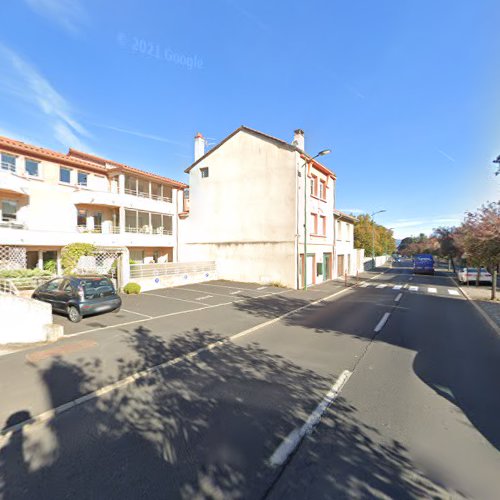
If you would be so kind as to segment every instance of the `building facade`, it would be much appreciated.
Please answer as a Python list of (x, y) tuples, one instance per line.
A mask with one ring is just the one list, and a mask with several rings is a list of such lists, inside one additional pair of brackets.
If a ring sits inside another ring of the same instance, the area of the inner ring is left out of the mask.
[(6, 247), (22, 247), (26, 248), (27, 268), (42, 267), (49, 260), (55, 260), (60, 273), (60, 252), (63, 246), (75, 242), (91, 243), (99, 247), (114, 248), (128, 247), (131, 259), (140, 262), (171, 262), (178, 259), (178, 214), (183, 211), (183, 195), (185, 184), (122, 164), (70, 149), (67, 155), (3, 137), (0, 138), (0, 245)]
[(334, 209), (334, 227), (335, 235), (334, 258), (334, 276), (341, 277), (346, 275), (355, 275), (357, 271), (363, 269), (363, 264), (364, 250), (354, 249), (354, 225), (357, 218)]
[(189, 174), (190, 196), (189, 215), (182, 221), (181, 242), (181, 259), (186, 260), (216, 260), (219, 276), (226, 279), (267, 283), (277, 283), (294, 288), (315, 284), (335, 277), (334, 255), (335, 239), (334, 215), (336, 178), (334, 173), (305, 152), (303, 131), (296, 130), (292, 144), (246, 127), (240, 127), (205, 154), (203, 138), (199, 133), (195, 138), (195, 161), (185, 172)]

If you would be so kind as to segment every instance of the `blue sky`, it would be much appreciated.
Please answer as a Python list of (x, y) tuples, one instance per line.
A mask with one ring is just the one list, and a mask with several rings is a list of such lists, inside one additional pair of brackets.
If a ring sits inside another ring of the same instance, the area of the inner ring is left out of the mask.
[(325, 147), (334, 150), (323, 162), (337, 173), (337, 207), (343, 210), (369, 212), (386, 209), (376, 220), (395, 229), (396, 238), (429, 231), (435, 226), (457, 224), (466, 211), (500, 198), (500, 177), (494, 178), (491, 160), (500, 153), (500, 37), (498, 0), (373, 0), (285, 1), (187, 0), (181, 1), (3, 0), (0, 42), (0, 133), (64, 152), (72, 146), (180, 180), (187, 180), (183, 171), (192, 161), (193, 137), (199, 130), (214, 144), (242, 124), (291, 141), (294, 128), (305, 129), (307, 150), (312, 154)]

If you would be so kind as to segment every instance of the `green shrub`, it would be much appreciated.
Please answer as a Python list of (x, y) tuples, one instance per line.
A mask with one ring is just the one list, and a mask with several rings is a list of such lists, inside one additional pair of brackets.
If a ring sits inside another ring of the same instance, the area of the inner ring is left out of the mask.
[(44, 264), (44, 270), (47, 271), (51, 272), (52, 274), (56, 274), (57, 272), (57, 264), (56, 260), (50, 259), (51, 260), (47, 260)]
[(0, 270), (0, 278), (22, 278), (41, 277), (39, 278), (47, 277), (51, 277), (53, 273), (48, 270), (42, 270), (37, 268), (35, 269), (28, 269), (6, 270)]
[(79, 258), (82, 256), (86, 256), (91, 255), (95, 252), (96, 248), (93, 244), (83, 243), (73, 243), (68, 245), (67, 245), (62, 249), (61, 256), (61, 260), (63, 271), (66, 274), (73, 273), (78, 264)]
[(133, 282), (129, 282), (123, 289), (124, 293), (129, 294), (139, 294), (141, 290), (141, 286), (138, 284)]

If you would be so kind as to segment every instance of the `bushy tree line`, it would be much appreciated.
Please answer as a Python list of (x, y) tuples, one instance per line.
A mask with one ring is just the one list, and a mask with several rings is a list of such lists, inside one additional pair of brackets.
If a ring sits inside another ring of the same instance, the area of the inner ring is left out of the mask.
[(496, 281), (498, 270), (500, 266), (500, 202), (492, 202), (484, 205), (475, 212), (468, 212), (460, 226), (456, 227), (440, 227), (435, 229), (429, 237), (423, 234), (416, 237), (409, 237), (402, 240), (398, 248), (399, 252), (404, 255), (413, 255), (417, 253), (430, 253), (448, 259), (453, 263), (457, 260), (464, 260), (469, 267), (478, 267), (477, 283), (479, 279), (479, 268), (483, 267), (488, 269), (493, 276), (492, 285), (492, 299), (496, 299)]
[(375, 233), (375, 255), (377, 256), (391, 254), (395, 252), (396, 246), (392, 231), (385, 227), (374, 222), (368, 213), (358, 216), (354, 226), (354, 248), (364, 248), (366, 256), (372, 256), (373, 234), (373, 230)]

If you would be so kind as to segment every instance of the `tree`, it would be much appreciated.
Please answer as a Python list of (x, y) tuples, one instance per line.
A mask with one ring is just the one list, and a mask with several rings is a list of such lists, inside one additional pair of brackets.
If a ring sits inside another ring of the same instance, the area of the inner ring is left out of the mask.
[(468, 212), (464, 221), (457, 231), (457, 237), (459, 244), (463, 247), (467, 261), (472, 263), (480, 268), (481, 266), (486, 267), (490, 270), (492, 277), (491, 299), (496, 300), (496, 287), (498, 268), (500, 264), (500, 202), (495, 202), (484, 205), (475, 212)]
[(457, 229), (454, 227), (443, 227), (445, 226), (434, 229), (433, 236), (439, 244), (438, 255), (442, 257), (450, 260), (453, 267), (453, 271), (455, 272), (455, 268), (454, 259), (460, 257), (463, 252), (456, 237), (457, 235)]
[(396, 248), (395, 241), (392, 232), (387, 228), (374, 222), (370, 215), (366, 214), (363, 214), (358, 217), (354, 227), (354, 244), (356, 248), (363, 248), (366, 255), (372, 255), (373, 247), (373, 233), (375, 233), (375, 255), (378, 256), (393, 253)]
[(79, 260), (81, 256), (85, 256), (92, 255), (96, 249), (94, 245), (86, 243), (74, 243), (66, 245), (62, 250), (61, 255), (61, 261), (64, 274), (70, 274), (74, 272), (78, 265)]

